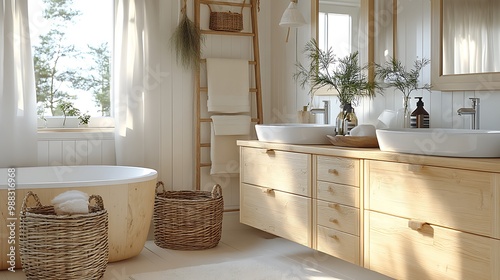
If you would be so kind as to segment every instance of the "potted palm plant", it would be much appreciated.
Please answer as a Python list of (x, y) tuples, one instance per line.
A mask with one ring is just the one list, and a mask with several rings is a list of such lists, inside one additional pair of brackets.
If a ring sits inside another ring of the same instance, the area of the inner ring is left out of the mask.
[(357, 51), (343, 58), (339, 58), (334, 55), (332, 49), (324, 50), (320, 49), (314, 38), (305, 45), (305, 52), (309, 61), (308, 65), (297, 64), (298, 70), (294, 75), (294, 78), (299, 81), (302, 88), (309, 86), (309, 93), (312, 100), (315, 92), (321, 88), (325, 88), (328, 90), (335, 90), (341, 105), (341, 111), (337, 117), (336, 124), (336, 129), (337, 135), (345, 135), (349, 132), (351, 128), (357, 125), (357, 119), (353, 107), (357, 105), (361, 98), (373, 98), (381, 88), (376, 81), (369, 81), (367, 74), (368, 65), (360, 66)]

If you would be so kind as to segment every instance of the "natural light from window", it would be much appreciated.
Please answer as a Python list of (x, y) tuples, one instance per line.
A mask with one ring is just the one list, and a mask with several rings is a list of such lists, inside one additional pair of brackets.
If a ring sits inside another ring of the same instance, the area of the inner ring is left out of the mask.
[(62, 116), (65, 107), (68, 114), (78, 116), (86, 113), (92, 117), (106, 117), (111, 115), (110, 84), (110, 71), (113, 31), (113, 0), (29, 0), (30, 32), (35, 71), (35, 79), (37, 95), (37, 112), (40, 117), (55, 116)]
[(318, 40), (320, 43), (320, 49), (325, 50), (331, 48), (336, 57), (342, 58), (348, 56), (352, 51), (351, 47), (352, 37), (352, 20), (351, 16), (347, 14), (327, 13), (319, 12), (319, 36)]

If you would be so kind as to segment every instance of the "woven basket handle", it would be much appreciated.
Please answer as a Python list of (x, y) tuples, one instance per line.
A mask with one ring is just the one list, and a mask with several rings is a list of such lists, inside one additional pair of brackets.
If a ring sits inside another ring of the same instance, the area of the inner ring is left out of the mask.
[(33, 191), (28, 191), (28, 192), (25, 196), (23, 200), (21, 211), (24, 212), (22, 213), (26, 212), (27, 206), (27, 202), (29, 198), (29, 197), (33, 197), (36, 203), (36, 207), (42, 207), (42, 205), (37, 195), (32, 192)]
[(163, 182), (161, 181), (157, 182), (156, 185), (155, 191), (157, 194), (158, 192), (159, 194), (158, 189), (161, 185), (162, 191), (161, 193), (165, 193), (165, 187)]
[(100, 209), (100, 211), (104, 210), (104, 205), (102, 197), (98, 195), (91, 195), (89, 198), (89, 204), (91, 203), (92, 199), (94, 199), (96, 204)]
[[(240, 9), (240, 14), (244, 13), (243, 12), (244, 7), (246, 2), (246, 0), (244, 0), (242, 4), (241, 11)], [(210, 13), (212, 13), (212, 10), (210, 4), (207, 4), (207, 5), (209, 9)]]
[(215, 184), (213, 188), (211, 193), (212, 197), (212, 198), (216, 199), (217, 198), (222, 197), (222, 190), (220, 185), (219, 184)]

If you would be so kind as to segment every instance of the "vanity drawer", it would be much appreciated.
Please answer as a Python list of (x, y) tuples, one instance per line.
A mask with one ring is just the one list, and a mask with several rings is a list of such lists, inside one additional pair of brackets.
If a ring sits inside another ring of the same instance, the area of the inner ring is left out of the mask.
[(240, 205), (240, 222), (309, 247), (312, 245), (311, 232), (311, 222), (312, 210), (311, 199), (304, 197), (270, 189), (250, 185), (243, 183), (241, 184)]
[(462, 232), (433, 225), (424, 225), (419, 229), (413, 229), (409, 227), (409, 220), (376, 212), (366, 211), (365, 218), (368, 222), (367, 227), (368, 231), (364, 248), (365, 267), (397, 279), (434, 279), (438, 280), (449, 279), (500, 279), (499, 270), (497, 266), (500, 261), (500, 240), (490, 238)]
[(317, 198), (322, 200), (339, 203), (355, 207), (359, 207), (359, 188), (351, 186), (319, 181), (317, 181)]
[(342, 205), (337, 203), (327, 202), (319, 200), (316, 200), (317, 206), (317, 224), (323, 226), (342, 231), (354, 235), (359, 236), (359, 209), (353, 207)]
[(330, 255), (344, 260), (358, 265), (360, 264), (359, 249), (359, 237), (345, 233), (332, 229), (317, 225), (317, 246), (316, 250), (323, 252)]
[(421, 221), (454, 229), (493, 237), (500, 238), (500, 223), (498, 216), (500, 209), (500, 199), (499, 194), (500, 174), (426, 166), (389, 162), (367, 161), (368, 178), (365, 182), (365, 208)]
[(359, 160), (355, 159), (345, 158), (339, 157), (321, 156), (317, 156), (317, 179), (323, 181), (348, 185), (359, 187)]
[(256, 185), (292, 193), (311, 197), (311, 187), (310, 189), (311, 176), (310, 172), (311, 168), (311, 155), (291, 152), (287, 152), (255, 148), (241, 147), (241, 182)]

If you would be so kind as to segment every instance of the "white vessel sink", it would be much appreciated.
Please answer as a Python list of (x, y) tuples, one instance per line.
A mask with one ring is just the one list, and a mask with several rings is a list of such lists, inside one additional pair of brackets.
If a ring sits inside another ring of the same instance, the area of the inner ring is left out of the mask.
[(376, 132), (380, 148), (383, 151), (428, 155), (438, 156), (459, 157), (500, 157), (500, 131), (486, 130), (454, 129), (434, 128), (429, 129), (378, 129)]
[(255, 127), (258, 139), (261, 141), (278, 143), (291, 144), (328, 144), (330, 143), (326, 135), (335, 135), (335, 125), (307, 124), (257, 124)]

